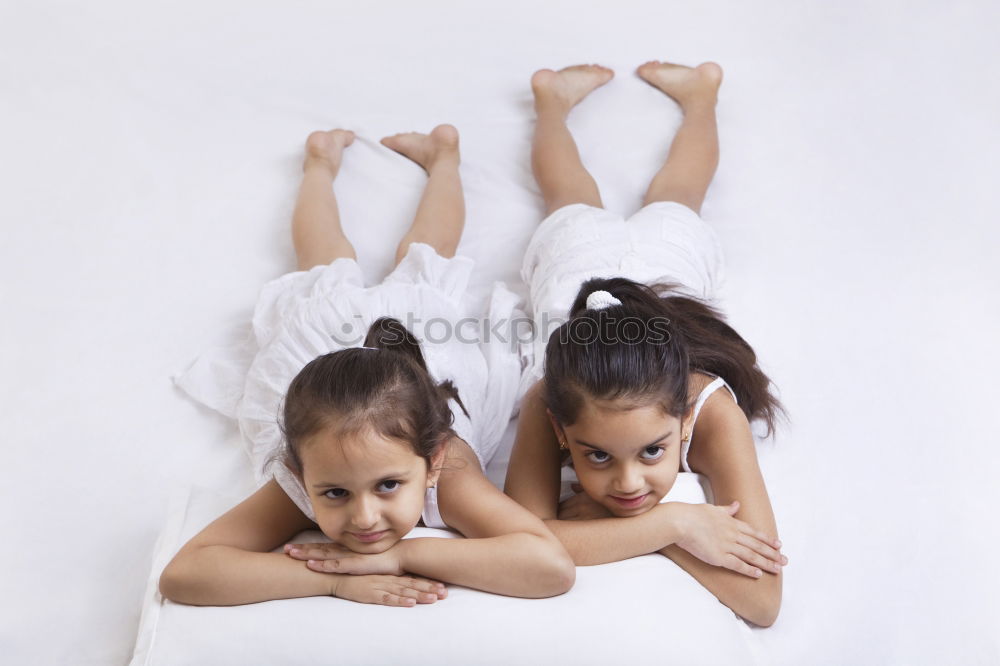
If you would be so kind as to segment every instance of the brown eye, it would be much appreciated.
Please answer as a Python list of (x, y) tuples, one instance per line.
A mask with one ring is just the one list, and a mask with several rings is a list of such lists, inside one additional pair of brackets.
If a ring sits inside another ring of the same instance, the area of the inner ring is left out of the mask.
[(347, 491), (342, 488), (334, 488), (327, 490), (324, 494), (324, 496), (330, 499), (341, 499), (347, 496)]
[(378, 492), (389, 493), (393, 492), (399, 488), (401, 484), (401, 482), (397, 480), (388, 480), (380, 483), (377, 487)]
[(610, 460), (610, 455), (605, 452), (601, 451), (593, 451), (586, 454), (587, 459), (591, 462), (598, 464), (601, 464)]
[(645, 448), (640, 456), (644, 460), (656, 460), (662, 457), (665, 451), (664, 447), (657, 445), (651, 446)]

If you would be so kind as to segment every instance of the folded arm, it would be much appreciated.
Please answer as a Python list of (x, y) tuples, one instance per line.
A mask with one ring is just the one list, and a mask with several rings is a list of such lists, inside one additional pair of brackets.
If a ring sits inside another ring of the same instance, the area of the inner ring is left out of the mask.
[(307, 567), (305, 563), (271, 551), (301, 531), (315, 527), (314, 523), (299, 510), (275, 481), (271, 480), (251, 496), (205, 528), (185, 545), (162, 572), (159, 583), (161, 595), (176, 602), (193, 605), (239, 605), (270, 600), (315, 596), (334, 596), (361, 602), (400, 606), (431, 603), (447, 595), (442, 586), (433, 581), (397, 576), (354, 576), (317, 572)]
[[(756, 451), (749, 424), (742, 412), (726, 391), (716, 391), (706, 402), (698, 419), (696, 438), (691, 447), (688, 460), (692, 470), (706, 476), (711, 484), (716, 505), (726, 505), (737, 499), (741, 505), (735, 517), (768, 535), (777, 535), (776, 522), (757, 460)], [(769, 562), (760, 564), (761, 576), (755, 579), (703, 562), (674, 544), (660, 551), (688, 572), (732, 610), (749, 621), (761, 626), (769, 626), (774, 623), (780, 609), (782, 585), (781, 567)], [(787, 558), (775, 553), (780, 562), (787, 563)]]
[(500, 594), (523, 597), (548, 597), (566, 592), (575, 581), (575, 566), (561, 543), (538, 518), (501, 492), (485, 477), (472, 450), (461, 440), (454, 447), (454, 458), (442, 473), (438, 486), (438, 499), (442, 517), (447, 524), (461, 532), (467, 539), (411, 539), (405, 541), (405, 569), (417, 574)]

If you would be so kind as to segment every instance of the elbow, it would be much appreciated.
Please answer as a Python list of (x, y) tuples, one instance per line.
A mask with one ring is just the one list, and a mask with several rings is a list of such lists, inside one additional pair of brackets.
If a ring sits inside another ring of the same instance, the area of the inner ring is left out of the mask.
[(179, 560), (175, 557), (160, 574), (158, 586), (161, 596), (176, 603), (196, 605), (195, 599), (192, 595), (192, 590), (196, 582), (186, 571), (183, 560)]
[(536, 598), (544, 598), (556, 596), (566, 593), (573, 587), (576, 577), (576, 567), (572, 559), (560, 543), (553, 538), (545, 538), (545, 546), (540, 550), (538, 559), (539, 565), (537, 572), (536, 582), (530, 596)]
[(760, 627), (766, 628), (772, 626), (776, 621), (780, 611), (781, 601), (781, 589), (779, 584), (767, 592), (756, 599), (751, 609), (749, 609), (747, 614), (743, 615), (744, 619)]
[(780, 608), (779, 604), (768, 605), (768, 606), (755, 609), (754, 612), (743, 618), (759, 627), (766, 628), (772, 626), (775, 622), (779, 613)]
[(547, 596), (555, 596), (563, 594), (569, 591), (575, 583), (576, 573), (576, 567), (572, 559), (565, 552), (559, 560), (554, 566), (551, 575), (553, 593)]
[(183, 596), (183, 582), (182, 577), (178, 575), (177, 568), (172, 561), (163, 571), (160, 576), (158, 586), (160, 595), (164, 598), (176, 602), (181, 602), (179, 597)]
[(530, 596), (536, 598), (547, 598), (564, 594), (572, 588), (575, 582), (576, 569), (570, 558), (566, 555), (565, 560), (550, 563), (540, 574), (538, 582), (534, 587), (533, 592)]

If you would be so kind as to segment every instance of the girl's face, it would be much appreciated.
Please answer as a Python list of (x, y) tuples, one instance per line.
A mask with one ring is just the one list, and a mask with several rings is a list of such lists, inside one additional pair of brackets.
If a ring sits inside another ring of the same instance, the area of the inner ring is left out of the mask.
[(658, 404), (624, 410), (611, 401), (587, 400), (574, 425), (562, 427), (551, 417), (557, 436), (568, 446), (579, 482), (586, 494), (617, 516), (631, 516), (641, 514), (655, 506), (672, 487), (679, 471), (682, 421), (676, 417), (665, 414)]
[[(309, 496), (320, 528), (333, 542), (359, 553), (381, 553), (388, 549), (415, 527), (423, 511), (426, 489), (436, 483), (438, 471), (430, 471), (427, 461), (416, 454), (407, 442), (383, 437), (370, 431), (350, 436), (337, 436), (333, 428), (327, 428), (305, 441), (299, 452), (303, 468), (303, 483)], [(437, 467), (437, 455), (432, 466)]]

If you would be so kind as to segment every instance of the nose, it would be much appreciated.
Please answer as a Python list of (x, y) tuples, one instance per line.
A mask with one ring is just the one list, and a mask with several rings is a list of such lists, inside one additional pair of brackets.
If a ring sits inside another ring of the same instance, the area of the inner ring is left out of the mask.
[(374, 498), (362, 496), (356, 498), (352, 504), (351, 521), (359, 530), (366, 530), (374, 528), (378, 524), (380, 516), (378, 508), (378, 502)]
[(644, 488), (644, 479), (640, 470), (636, 465), (630, 464), (625, 464), (620, 467), (619, 472), (614, 480), (613, 489), (615, 493), (626, 496), (638, 493)]

